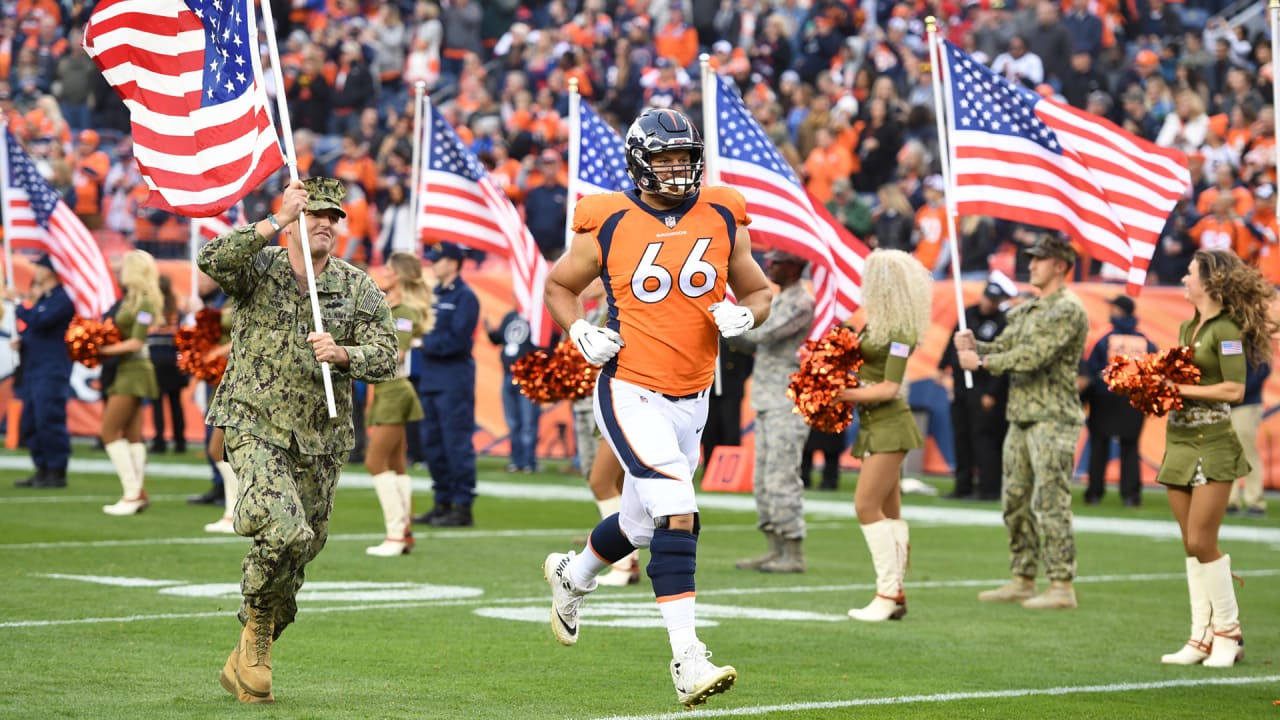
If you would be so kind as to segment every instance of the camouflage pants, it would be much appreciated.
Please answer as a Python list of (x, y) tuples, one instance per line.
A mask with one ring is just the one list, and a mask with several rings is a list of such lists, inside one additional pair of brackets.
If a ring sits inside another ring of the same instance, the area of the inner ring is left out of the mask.
[(599, 444), (600, 436), (597, 431), (594, 413), (594, 403), (588, 400), (574, 402), (572, 406), (576, 454), (580, 469), (585, 479), (589, 476)]
[(300, 455), (295, 444), (287, 449), (271, 444), (251, 435), (228, 428), (225, 432), (226, 457), (239, 478), (240, 486), (234, 516), (234, 528), (239, 535), (253, 538), (253, 544), (243, 562), (241, 587), (243, 600), (239, 618), (246, 623), (248, 606), (274, 610), (276, 638), (292, 622), (297, 613), (296, 594), (303, 584), (306, 564), (316, 557), (326, 543), (334, 493), (345, 453), (316, 456)]
[(810, 430), (802, 416), (785, 409), (758, 411), (754, 421), (755, 429), (754, 495), (759, 518), (758, 526), (763, 532), (775, 533), (786, 539), (801, 539), (805, 537), (805, 525), (803, 511), (803, 496), (804, 486), (800, 476), (802, 450)]
[(1070, 484), (1074, 463), (1074, 454), (1081, 427), (1074, 423), (1039, 422), (1028, 425), (1010, 424), (1003, 446), (1003, 516), (1009, 535), (1012, 574), (1036, 578), (1042, 557), (1049, 580), (1072, 580), (1076, 571), (1076, 550), (1073, 537)]

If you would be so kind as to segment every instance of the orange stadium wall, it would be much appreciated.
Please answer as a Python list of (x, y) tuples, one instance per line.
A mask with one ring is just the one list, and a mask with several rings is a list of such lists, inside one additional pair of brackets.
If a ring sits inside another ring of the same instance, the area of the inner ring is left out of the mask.
[[(476, 448), (483, 453), (503, 456), (509, 452), (500, 395), (502, 371), (498, 351), (478, 327), (474, 353), (477, 363)], [(1175, 344), (1178, 325), (1190, 315), (1180, 288), (1147, 287), (1137, 301), (1139, 328), (1161, 348)], [(912, 381), (930, 380), (956, 320), (954, 292), (949, 282), (939, 282), (934, 286), (933, 323), (920, 350), (912, 356), (907, 371)], [(513, 306), (509, 270), (501, 263), (492, 261), (479, 268), (470, 267), (463, 275), (479, 296), (482, 317), (494, 324)], [(1280, 399), (1280, 372), (1270, 377), (1264, 387), (1264, 416), (1258, 440), (1264, 467), (1264, 484), (1270, 489), (1280, 489), (1278, 441), (1280, 437), (1280, 414), (1276, 413)], [(539, 457), (565, 460), (574, 452), (574, 437), (569, 403), (561, 402), (543, 410), (539, 440)], [(1091, 322), (1087, 348), (1109, 329), (1107, 300), (1122, 291), (1116, 284), (1079, 283), (1072, 286), (1085, 303)], [(1144, 478), (1150, 483), (1163, 453), (1164, 418), (1149, 418), (1140, 440)], [(101, 403), (76, 400), (69, 402), (68, 415), (72, 435), (94, 436), (99, 430)], [(187, 440), (198, 444), (204, 438), (203, 416), (193, 398), (197, 385), (193, 382), (183, 391)], [(190, 266), (184, 261), (160, 261), (161, 271), (172, 278), (175, 291), (182, 297), (190, 292)], [(932, 438), (928, 440), (923, 467), (927, 473), (947, 474), (951, 471)], [(752, 447), (752, 413), (748, 404), (743, 403), (744, 446)], [(14, 264), (17, 287), (27, 287), (30, 265), (20, 260)], [(983, 283), (970, 283), (965, 286), (966, 303), (975, 302)], [(0, 402), (7, 403), (12, 396), (12, 380), (0, 380)], [(144, 436), (150, 438), (153, 433), (149, 410), (144, 421)], [(856, 469), (858, 461), (846, 455), (846, 466)], [(1114, 460), (1109, 475), (1115, 480), (1118, 472)], [(1084, 432), (1077, 448), (1084, 448)], [(96, 388), (96, 380), (87, 384)]]

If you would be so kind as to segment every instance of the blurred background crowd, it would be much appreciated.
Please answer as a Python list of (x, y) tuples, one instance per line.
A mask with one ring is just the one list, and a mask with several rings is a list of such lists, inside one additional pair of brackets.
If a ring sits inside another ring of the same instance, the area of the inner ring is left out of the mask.
[[(1151, 283), (1176, 283), (1198, 247), (1230, 247), (1280, 284), (1280, 253), (1276, 252), (1273, 68), (1264, 2), (1213, 0), (849, 0), (443, 0), (437, 1), (275, 0), (284, 87), (268, 79), (271, 94), (286, 94), (302, 176), (334, 175), (348, 184), (341, 256), (378, 265), (399, 236), (412, 235), (407, 192), (412, 152), (412, 87), (417, 80), (521, 210), (545, 255), (555, 257), (563, 246), (569, 80), (608, 122), (623, 130), (644, 106), (677, 106), (700, 122), (699, 53), (709, 53), (711, 71), (731, 77), (752, 111), (812, 193), (869, 245), (907, 249), (940, 275), (947, 271), (946, 228), (924, 17), (939, 17), (941, 34), (1012, 81), (1118, 123), (1135, 134), (1186, 153), (1195, 188), (1174, 211), (1152, 264)], [(188, 220), (142, 206), (148, 192), (132, 162), (127, 111), (81, 49), (82, 29), (95, 3), (66, 0), (5, 1), (0, 26), (0, 110), (42, 170), (106, 246), (144, 248), (160, 259), (186, 256)], [(994, 264), (1023, 275), (1016, 248), (1032, 242), (1038, 229), (976, 216), (960, 219), (962, 272), (982, 278)], [(247, 218), (264, 216), (285, 175), (281, 173), (246, 202)], [(1081, 262), (1079, 274), (1108, 279), (1108, 267)]]

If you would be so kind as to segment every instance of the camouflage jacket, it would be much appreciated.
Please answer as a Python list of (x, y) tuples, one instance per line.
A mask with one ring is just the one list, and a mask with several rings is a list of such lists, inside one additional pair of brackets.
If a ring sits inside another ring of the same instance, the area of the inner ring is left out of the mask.
[(798, 282), (776, 293), (771, 303), (770, 315), (761, 325), (746, 332), (742, 338), (756, 347), (755, 361), (752, 376), (751, 405), (756, 411), (790, 409), (795, 405), (786, 395), (790, 375), (799, 369), (798, 350), (806, 338), (813, 321), (815, 300), (803, 283)]
[(366, 273), (337, 258), (330, 258), (315, 282), (325, 329), (351, 358), (347, 370), (330, 363), (337, 418), (328, 418), (321, 367), (305, 337), (315, 329), (308, 292), (300, 289), (284, 247), (266, 247), (266, 239), (249, 227), (240, 227), (213, 240), (200, 251), (197, 265), (218, 283), (237, 304), (231, 332), (232, 352), (228, 369), (211, 402), (207, 418), (209, 425), (235, 428), (287, 449), (294, 439), (300, 452), (312, 456), (350, 451), (354, 444), (351, 389), (352, 379), (378, 383), (395, 378), (397, 363), (396, 331), (382, 292)]
[(1047, 421), (1081, 424), (1085, 418), (1075, 383), (1088, 331), (1088, 318), (1083, 304), (1071, 290), (1064, 287), (1046, 296), (1027, 301), (1009, 312), (1007, 327), (992, 342), (977, 342), (979, 355), (986, 356), (988, 370), (995, 375), (1008, 374), (1010, 379), (1007, 412), (1008, 421), (1023, 423)]

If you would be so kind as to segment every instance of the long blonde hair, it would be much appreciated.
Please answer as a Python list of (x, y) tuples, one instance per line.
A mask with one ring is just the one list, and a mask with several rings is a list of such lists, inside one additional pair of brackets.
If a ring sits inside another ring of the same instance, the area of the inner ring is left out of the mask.
[(435, 318), (433, 312), (431, 280), (417, 256), (411, 253), (400, 251), (392, 254), (386, 261), (395, 274), (400, 292), (401, 303), (416, 311), (419, 317), (413, 330), (415, 337), (427, 333), (433, 327)]
[(894, 249), (876, 249), (868, 256), (864, 265), (862, 279), (862, 292), (866, 318), (865, 340), (874, 345), (887, 344), (892, 336), (911, 338), (918, 346), (929, 326), (932, 294), (932, 281), (929, 273), (920, 262), (908, 253)]
[(123, 256), (120, 277), (120, 282), (124, 296), (121, 305), (121, 312), (134, 313), (146, 302), (150, 304), (153, 312), (158, 318), (165, 309), (164, 297), (159, 284), (159, 274), (155, 259), (148, 253), (141, 250), (133, 250)]
[(1237, 255), (1228, 251), (1200, 249), (1194, 254), (1193, 259), (1197, 264), (1200, 282), (1209, 297), (1221, 303), (1225, 312), (1240, 327), (1244, 342), (1244, 348), (1249, 365), (1254, 367), (1272, 358), (1272, 339), (1280, 328), (1280, 324), (1269, 316), (1269, 308), (1277, 290), (1254, 268), (1245, 264)]

